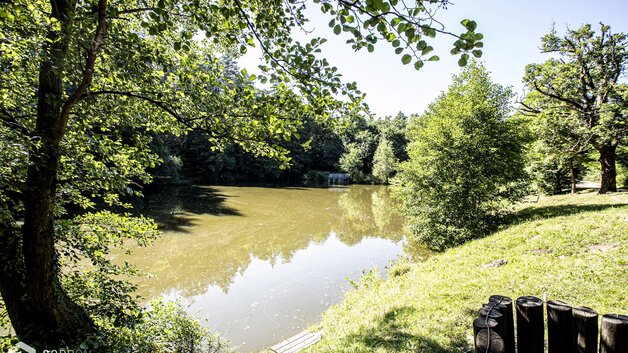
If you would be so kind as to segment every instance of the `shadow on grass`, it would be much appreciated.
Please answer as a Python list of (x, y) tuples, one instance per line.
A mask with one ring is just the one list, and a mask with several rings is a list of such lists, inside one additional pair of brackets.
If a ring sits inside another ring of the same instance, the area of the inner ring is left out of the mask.
[(233, 196), (225, 195), (210, 187), (197, 186), (191, 185), (173, 186), (161, 187), (157, 190), (148, 192), (145, 197), (137, 201), (134, 208), (135, 212), (154, 219), (158, 223), (160, 230), (169, 230), (183, 232), (187, 232), (186, 227), (193, 225), (194, 223), (193, 219), (195, 215), (238, 216), (243, 216), (238, 210), (224, 205), (226, 199)]
[(553, 218), (563, 216), (568, 216), (586, 212), (594, 212), (601, 211), (612, 208), (628, 206), (628, 203), (619, 203), (617, 204), (598, 204), (576, 205), (561, 205), (538, 207), (528, 207), (512, 214), (505, 219), (503, 223), (504, 226), (509, 226), (529, 221)]
[(387, 352), (412, 352), (417, 351), (433, 353), (443, 353), (457, 351), (464, 351), (470, 349), (463, 332), (459, 335), (454, 336), (450, 343), (446, 347), (430, 338), (410, 333), (409, 327), (410, 323), (416, 315), (416, 308), (407, 307), (396, 308), (389, 311), (382, 316), (376, 327), (368, 329), (359, 334), (354, 334), (347, 336), (347, 340), (352, 344), (364, 347), (369, 350), (383, 349)]

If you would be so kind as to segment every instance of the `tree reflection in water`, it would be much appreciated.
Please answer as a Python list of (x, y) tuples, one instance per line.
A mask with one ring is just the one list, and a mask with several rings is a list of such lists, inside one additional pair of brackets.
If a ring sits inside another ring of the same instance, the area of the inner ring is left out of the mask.
[(340, 241), (350, 246), (360, 243), (364, 237), (379, 237), (397, 242), (402, 239), (402, 219), (393, 209), (387, 188), (380, 186), (354, 186), (338, 189), (182, 186), (162, 188), (160, 192), (147, 195), (138, 208), (143, 214), (154, 218), (160, 225), (162, 236), (155, 244), (146, 248), (136, 248), (130, 256), (118, 254), (120, 258), (133, 263), (149, 275), (144, 278), (137, 278), (141, 295), (151, 297), (173, 288), (181, 289), (185, 295), (193, 295), (205, 290), (208, 285), (216, 285), (227, 292), (234, 276), (243, 273), (253, 259), (267, 261), (273, 265), (278, 262), (289, 262), (296, 251), (307, 248), (311, 243), (323, 243), (334, 231)]

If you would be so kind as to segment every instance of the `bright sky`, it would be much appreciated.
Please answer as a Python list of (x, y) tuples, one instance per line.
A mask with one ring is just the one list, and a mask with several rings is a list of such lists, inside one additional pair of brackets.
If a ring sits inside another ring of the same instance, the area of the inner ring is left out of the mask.
[[(573, 0), (452, 0), (453, 4), (445, 11), (439, 12), (437, 18), (446, 25), (446, 30), (456, 33), (464, 32), (459, 21), (465, 18), (474, 19), (478, 24), (477, 31), (484, 34), (483, 60), (491, 72), (494, 81), (513, 88), (515, 93), (520, 94), (524, 91), (521, 81), (525, 64), (541, 62), (549, 58), (539, 52), (540, 38), (549, 31), (552, 23), (556, 23), (556, 28), (559, 34), (563, 33), (567, 25), (574, 29), (585, 23), (590, 23), (599, 31), (599, 21), (609, 25), (614, 33), (628, 32), (628, 0), (599, 0), (595, 1)], [(388, 43), (377, 43), (375, 52), (369, 53), (365, 50), (356, 53), (344, 42), (349, 38), (348, 34), (335, 35), (327, 25), (330, 19), (329, 14), (323, 14), (313, 5), (308, 11), (311, 21), (306, 28), (315, 30), (310, 36), (320, 36), (328, 39), (323, 48), (323, 53), (331, 65), (337, 66), (347, 82), (357, 81), (359, 89), (367, 94), (366, 100), (375, 116), (395, 115), (399, 110), (407, 114), (422, 113), (430, 102), (446, 89), (451, 80), (451, 76), (459, 71), (457, 63), (458, 58), (449, 54), (454, 39), (438, 36), (432, 45), (441, 61), (427, 63), (420, 71), (416, 71), (412, 64), (404, 65)], [(259, 52), (252, 51), (241, 60), (241, 65), (251, 72), (257, 64)]]

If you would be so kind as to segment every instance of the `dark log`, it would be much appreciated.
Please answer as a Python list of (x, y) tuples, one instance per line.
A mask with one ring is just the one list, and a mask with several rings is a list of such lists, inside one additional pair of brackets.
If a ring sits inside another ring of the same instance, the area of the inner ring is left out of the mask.
[(601, 324), (600, 349), (600, 353), (628, 353), (628, 316), (615, 314), (607, 314), (602, 317)]
[(504, 340), (505, 348), (506, 353), (515, 353), (515, 344), (514, 327), (513, 306), (512, 299), (508, 297), (500, 295), (493, 295), (489, 297), (489, 302), (495, 302), (505, 306), (505, 310), (499, 312), (504, 315), (505, 325), (503, 330), (503, 334), (502, 339)]
[(504, 347), (504, 343), (502, 339), (496, 332), (491, 330), (484, 329), (479, 331), (475, 338), (475, 353), (505, 353)]
[(496, 321), (497, 324), (494, 330), (500, 337), (503, 337), (504, 333), (505, 324), (505, 320), (504, 315), (499, 312), (500, 309), (493, 303), (493, 305), (489, 304), (485, 304), (478, 312), (478, 317), (483, 318), (490, 318)]
[(575, 351), (578, 353), (597, 353), (598, 341), (598, 314), (595, 310), (585, 307), (578, 307), (572, 309), (574, 325), (574, 339)]
[(519, 297), (516, 301), (517, 333), (517, 349), (518, 353), (544, 353), (544, 332), (543, 309), (543, 301), (539, 298), (531, 296)]
[(548, 301), (546, 306), (547, 314), (548, 338), (548, 353), (574, 353), (574, 330), (572, 314), (572, 307), (561, 301), (554, 301)]
[[(478, 318), (474, 319), (473, 324), (473, 325), (474, 347), (478, 347), (477, 337), (480, 331), (484, 330), (493, 331), (497, 325), (497, 323), (494, 319), (485, 317), (483, 318)], [(477, 353), (477, 348), (476, 351)]]

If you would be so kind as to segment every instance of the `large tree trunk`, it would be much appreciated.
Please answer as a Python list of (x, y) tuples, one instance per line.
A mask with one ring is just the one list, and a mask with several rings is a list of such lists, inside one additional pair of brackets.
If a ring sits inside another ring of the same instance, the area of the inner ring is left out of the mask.
[[(30, 152), (24, 196), (24, 224), (21, 230), (22, 244), (18, 242), (13, 228), (3, 224), (0, 245), (14, 248), (14, 258), (0, 258), (2, 270), (0, 290), (13, 326), (20, 340), (39, 349), (53, 350), (76, 343), (95, 331), (93, 322), (85, 310), (70, 299), (60, 282), (60, 271), (55, 249), (54, 209), (56, 202), (57, 174), (59, 166), (59, 146), (64, 134), (71, 105), (64, 99), (62, 90), (63, 74), (68, 47), (72, 17), (75, 4), (74, 0), (51, 0), (52, 16), (60, 22), (60, 29), (50, 26), (44, 48), (46, 55), (40, 67), (36, 126), (34, 136), (37, 142)], [(77, 91), (71, 98), (75, 104), (81, 93)], [(102, 20), (104, 24), (104, 10), (106, 3), (102, 1)], [(84, 86), (91, 83), (91, 75)]]
[(616, 168), (616, 145), (606, 144), (608, 145), (603, 145), (598, 148), (600, 155), (599, 160), (601, 164), (601, 183), (599, 193), (604, 194), (609, 191), (613, 192), (617, 191), (616, 180), (617, 173)]
[[(54, 123), (54, 116), (48, 116), (40, 130), (39, 123), (37, 130), (41, 139), (40, 146), (32, 153), (27, 174), (27, 192), (25, 196), (25, 214), (23, 230), (23, 253), (27, 301), (31, 309), (30, 317), (26, 318), (32, 323), (36, 322), (38, 331), (35, 339), (42, 340), (42, 348), (57, 348), (49, 345), (69, 344), (81, 339), (87, 334), (93, 331), (93, 323), (84, 309), (70, 299), (60, 282), (60, 273), (55, 248), (54, 223), (54, 211), (56, 188), (56, 178), (59, 161), (58, 145), (45, 134), (48, 123)], [(18, 336), (23, 340), (32, 332), (20, 332), (16, 330)]]

